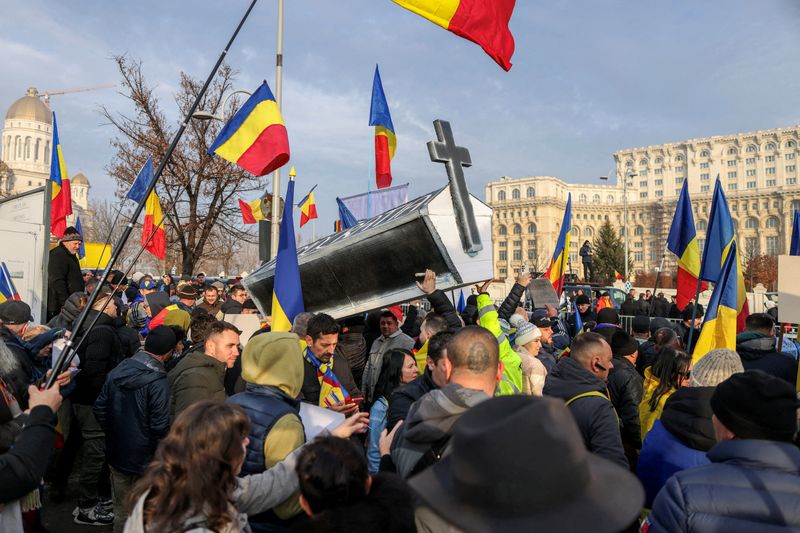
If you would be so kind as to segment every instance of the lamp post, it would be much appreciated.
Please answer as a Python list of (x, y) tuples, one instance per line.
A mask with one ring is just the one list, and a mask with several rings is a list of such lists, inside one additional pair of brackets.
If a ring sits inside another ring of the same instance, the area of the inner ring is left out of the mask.
[[(629, 280), (629, 246), (627, 209), (628, 205), (627, 188), (633, 184), (628, 182), (628, 179), (638, 175), (631, 170), (626, 170), (623, 181), (623, 220), (624, 242), (624, 274), (626, 282)], [(600, 180), (608, 180), (610, 176), (600, 176)]]

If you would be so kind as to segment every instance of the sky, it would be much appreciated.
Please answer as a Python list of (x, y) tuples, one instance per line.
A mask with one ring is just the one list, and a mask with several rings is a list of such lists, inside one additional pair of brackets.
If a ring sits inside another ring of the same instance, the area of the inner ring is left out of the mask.
[[(485, 183), (506, 176), (556, 175), (570, 182), (591, 183), (613, 170), (613, 152), (625, 148), (800, 124), (800, 72), (795, 61), (800, 44), (800, 3), (795, 0), (723, 0), (656, 2), (609, 0), (518, 0), (510, 25), (517, 44), (510, 73), (502, 70), (478, 47), (385, 0), (285, 0), (283, 114), (288, 129), (298, 197), (314, 185), (319, 217), (317, 235), (328, 234), (337, 215), (335, 197), (363, 193), (374, 178), (373, 129), (368, 124), (374, 66), (378, 63), (399, 143), (392, 165), (394, 184), (409, 183), (412, 198), (445, 185), (445, 168), (430, 161), (425, 142), (434, 138), (433, 119), (450, 120), (457, 143), (470, 149), (473, 166), (465, 171), (471, 192), (483, 199)], [(105, 1), (0, 0), (4, 24), (0, 39), (0, 110), (5, 110), (32, 85), (42, 91), (119, 82), (112, 56), (122, 54), (142, 62), (148, 81), (154, 85), (169, 120), (180, 122), (173, 99), (181, 71), (204, 80), (250, 1), (246, 0)], [(101, 105), (125, 114), (132, 106), (115, 88), (53, 97), (50, 104), (58, 114), (60, 137), (69, 173), (83, 172), (91, 179), (93, 199), (112, 199), (117, 185), (104, 171), (114, 156), (109, 142), (115, 133), (98, 112)], [(266, 78), (274, 90), (277, 17), (277, 0), (259, 0), (227, 58), (238, 73), (236, 87), (252, 91)], [(271, 188), (270, 176), (264, 176), (264, 188)], [(301, 231), (309, 239), (310, 224)]]

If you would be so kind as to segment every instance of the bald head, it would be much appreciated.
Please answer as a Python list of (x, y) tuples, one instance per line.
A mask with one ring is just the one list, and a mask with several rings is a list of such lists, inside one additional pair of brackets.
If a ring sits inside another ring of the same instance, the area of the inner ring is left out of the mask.
[(447, 348), (447, 356), (453, 366), (453, 372), (467, 371), (476, 374), (489, 374), (494, 375), (497, 371), (499, 359), (499, 348), (497, 340), (491, 332), (484, 328), (477, 326), (466, 326), (458, 331), (449, 342)]
[(612, 357), (612, 352), (610, 346), (602, 335), (592, 332), (587, 332), (576, 337), (572, 342), (570, 349), (570, 357), (591, 372), (604, 381), (607, 380), (610, 369), (613, 368)]

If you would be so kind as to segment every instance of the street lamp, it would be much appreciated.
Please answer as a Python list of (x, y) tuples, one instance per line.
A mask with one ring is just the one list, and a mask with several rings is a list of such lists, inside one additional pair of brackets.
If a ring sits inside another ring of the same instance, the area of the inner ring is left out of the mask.
[(221, 122), (227, 122), (227, 118), (225, 115), (225, 109), (230, 98), (237, 94), (245, 94), (249, 96), (253, 93), (245, 90), (235, 90), (226, 96), (221, 107), (220, 114), (216, 114), (208, 111), (200, 110), (195, 111), (192, 115), (193, 119), (204, 121), (211, 120), (217, 120)]
[[(623, 220), (624, 242), (624, 270), (625, 280), (628, 281), (629, 277), (628, 273), (629, 265), (629, 246), (627, 208), (628, 201), (627, 192), (627, 188), (634, 184), (628, 182), (629, 179), (637, 175), (631, 170), (626, 170), (622, 185), (623, 185)], [(600, 180), (608, 180), (610, 176), (600, 176)]]

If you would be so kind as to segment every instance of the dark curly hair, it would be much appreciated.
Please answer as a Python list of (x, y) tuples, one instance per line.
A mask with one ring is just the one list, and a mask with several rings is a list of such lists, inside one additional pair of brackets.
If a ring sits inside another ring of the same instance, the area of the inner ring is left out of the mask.
[(144, 524), (147, 531), (183, 531), (186, 520), (199, 515), (205, 516), (208, 529), (219, 531), (234, 520), (235, 511), (230, 502), (236, 483), (236, 478), (244, 459), (243, 439), (249, 434), (250, 423), (246, 414), (238, 405), (213, 401), (201, 401), (190, 406), (176, 418), (168, 434), (160, 443), (153, 459), (144, 474), (131, 491), (128, 502), (129, 508), (133, 508), (142, 495), (147, 493), (144, 509)]
[(369, 476), (367, 463), (363, 451), (358, 449), (350, 440), (330, 436), (316, 439), (304, 447), (299, 456), (296, 467), (296, 471), (299, 479), (300, 492), (315, 515), (327, 509), (349, 506), (365, 498), (367, 494), (366, 482)]

